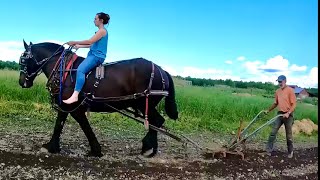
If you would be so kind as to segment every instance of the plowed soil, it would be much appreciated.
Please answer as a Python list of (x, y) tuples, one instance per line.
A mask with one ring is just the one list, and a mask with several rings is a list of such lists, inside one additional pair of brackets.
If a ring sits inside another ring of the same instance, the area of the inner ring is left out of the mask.
[[(145, 158), (139, 155), (143, 134), (123, 134), (114, 130), (107, 133), (101, 133), (98, 129), (94, 129), (101, 145), (104, 156), (100, 158), (88, 157), (86, 155), (89, 149), (88, 141), (80, 129), (77, 124), (66, 125), (61, 138), (61, 147), (62, 151), (58, 154), (51, 154), (41, 150), (41, 145), (49, 141), (52, 132), (14, 132), (1, 127), (0, 134), (0, 179), (167, 179), (266, 179), (318, 179), (318, 145), (313, 143), (295, 143), (294, 157), (291, 159), (287, 158), (285, 142), (277, 142), (277, 150), (271, 157), (259, 154), (263, 152), (264, 142), (248, 144), (245, 152), (245, 161), (236, 155), (229, 155), (226, 157), (218, 156), (212, 157), (190, 145), (184, 148), (181, 143), (159, 134), (159, 152), (157, 156), (153, 158)], [(219, 143), (212, 137), (206, 137), (198, 135), (191, 137), (201, 144), (213, 147), (218, 147)]]

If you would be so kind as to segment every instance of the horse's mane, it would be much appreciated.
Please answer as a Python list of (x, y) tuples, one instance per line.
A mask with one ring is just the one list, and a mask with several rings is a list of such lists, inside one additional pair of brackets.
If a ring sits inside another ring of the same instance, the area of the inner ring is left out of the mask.
[(35, 44), (31, 47), (41, 47), (47, 49), (52, 52), (54, 52), (60, 47), (59, 51), (60, 51), (62, 52), (65, 48), (59, 44), (50, 42), (44, 42), (36, 44)]

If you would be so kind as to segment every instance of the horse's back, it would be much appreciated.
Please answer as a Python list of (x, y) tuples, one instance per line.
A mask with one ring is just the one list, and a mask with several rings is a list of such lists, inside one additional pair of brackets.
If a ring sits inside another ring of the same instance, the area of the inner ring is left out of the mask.
[[(143, 92), (147, 87), (147, 85), (150, 79), (152, 68), (151, 70), (152, 65), (150, 61), (142, 58), (133, 58), (135, 59), (124, 60), (111, 63), (104, 64), (104, 77), (100, 81), (98, 86), (95, 90), (95, 95), (102, 97), (110, 97), (123, 96), (133, 94), (139, 92)], [(96, 71), (92, 69), (92, 73), (88, 77), (84, 91), (88, 90), (92, 90), (92, 85), (97, 81), (95, 73)]]

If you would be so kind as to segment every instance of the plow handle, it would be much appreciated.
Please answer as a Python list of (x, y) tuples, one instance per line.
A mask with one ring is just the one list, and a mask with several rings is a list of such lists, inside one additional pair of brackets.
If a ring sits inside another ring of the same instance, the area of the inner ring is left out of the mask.
[[(264, 127), (271, 124), (272, 123), (279, 117), (281, 117), (284, 115), (280, 114), (278, 115), (273, 118), (269, 120), (258, 128), (253, 132), (252, 133), (248, 135), (243, 138), (240, 138), (240, 141), (236, 142), (238, 143), (232, 144), (232, 145), (228, 147), (230, 149), (236, 146), (245, 141), (254, 135), (258, 132)], [(257, 118), (262, 112), (263, 112), (265, 111), (261, 111), (249, 124), (244, 130), (241, 134), (241, 136), (243, 135), (244, 131), (248, 129), (251, 125)]]

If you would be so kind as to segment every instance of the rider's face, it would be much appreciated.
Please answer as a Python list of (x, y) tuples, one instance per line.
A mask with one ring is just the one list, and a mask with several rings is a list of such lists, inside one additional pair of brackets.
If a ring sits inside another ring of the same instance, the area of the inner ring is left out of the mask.
[(98, 15), (96, 15), (94, 21), (95, 26), (100, 26), (98, 25), (102, 24), (102, 19), (99, 19)]

